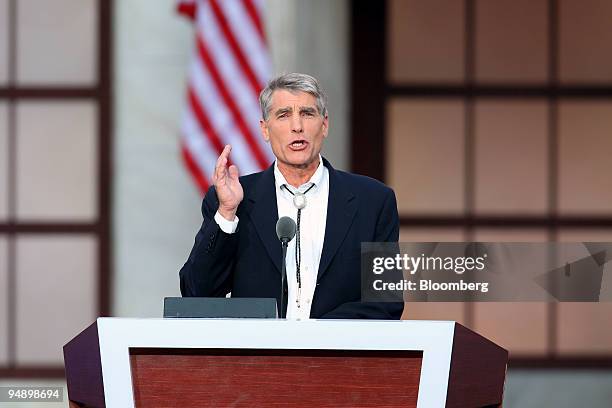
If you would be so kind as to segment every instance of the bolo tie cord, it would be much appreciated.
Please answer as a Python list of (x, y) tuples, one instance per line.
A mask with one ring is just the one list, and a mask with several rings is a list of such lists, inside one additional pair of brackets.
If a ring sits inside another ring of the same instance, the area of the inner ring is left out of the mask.
[[(301, 289), (301, 275), (300, 271), (301, 261), (301, 255), (300, 232), (301, 208), (296, 205), (294, 200), (294, 205), (297, 209), (297, 217), (296, 240), (296, 249), (295, 253), (296, 267), (296, 276), (298, 287), (298, 294), (297, 298), (298, 306), (299, 308), (299, 300)], [(295, 197), (295, 193), (290, 190), (285, 184), (281, 186), (293, 196)], [(300, 194), (305, 196), (316, 184), (312, 184), (308, 189)]]

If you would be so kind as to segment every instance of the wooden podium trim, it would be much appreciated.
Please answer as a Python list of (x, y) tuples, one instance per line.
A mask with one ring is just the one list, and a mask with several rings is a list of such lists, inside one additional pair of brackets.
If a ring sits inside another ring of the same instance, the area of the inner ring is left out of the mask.
[(99, 341), (98, 324), (95, 322), (84, 330), (76, 337), (64, 346), (64, 359), (66, 367), (70, 367), (70, 370), (66, 370), (66, 378), (70, 401), (78, 406), (105, 407), (105, 399)]
[(381, 350), (230, 349), (130, 348), (130, 359), (135, 403), (137, 407), (179, 406), (183, 407), (264, 406), (372, 407), (376, 406), (395, 407), (416, 407), (423, 353), (419, 351)]
[(451, 363), (446, 407), (497, 407), (502, 405), (504, 387), (508, 358), (508, 351), (474, 332), (459, 324), (455, 324), (455, 328)]

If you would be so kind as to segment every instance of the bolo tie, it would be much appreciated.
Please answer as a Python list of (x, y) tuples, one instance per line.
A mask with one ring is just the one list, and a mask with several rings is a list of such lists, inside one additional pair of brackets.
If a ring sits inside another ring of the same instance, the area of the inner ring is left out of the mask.
[(294, 193), (288, 188), (286, 184), (281, 185), (293, 196), (293, 204), (297, 211), (296, 245), (295, 257), (296, 265), (296, 276), (298, 287), (298, 292), (296, 300), (297, 306), (300, 309), (301, 287), (301, 276), (300, 271), (301, 257), (300, 234), (300, 227), (301, 211), (306, 207), (307, 201), (305, 195), (315, 186), (314, 182), (311, 186), (302, 193), (298, 191)]

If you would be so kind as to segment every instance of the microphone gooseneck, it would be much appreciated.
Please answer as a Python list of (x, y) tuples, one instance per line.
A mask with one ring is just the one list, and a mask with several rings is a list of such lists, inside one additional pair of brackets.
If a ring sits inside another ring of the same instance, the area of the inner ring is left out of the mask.
[(284, 303), (285, 295), (284, 290), (286, 275), (286, 255), (288, 243), (296, 236), (296, 223), (289, 217), (284, 216), (279, 219), (276, 224), (276, 230), (277, 236), (281, 243), (282, 247), (282, 257), (281, 280), (280, 298), (279, 317), (283, 318)]

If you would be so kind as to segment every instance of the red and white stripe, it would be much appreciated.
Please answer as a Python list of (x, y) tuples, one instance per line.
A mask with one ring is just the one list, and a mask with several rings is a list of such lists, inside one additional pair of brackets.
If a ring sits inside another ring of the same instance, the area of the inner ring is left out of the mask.
[(217, 158), (226, 144), (232, 144), (231, 162), (237, 165), (242, 175), (264, 170), (272, 163), (274, 156), (260, 134), (259, 121), (261, 114), (257, 97), (271, 75), (270, 57), (266, 42), (262, 16), (262, 0), (179, 0), (178, 10), (195, 21), (196, 44), (190, 69), (187, 90), (187, 106), (183, 116), (181, 128), (181, 149), (185, 165), (203, 193), (208, 189)]

